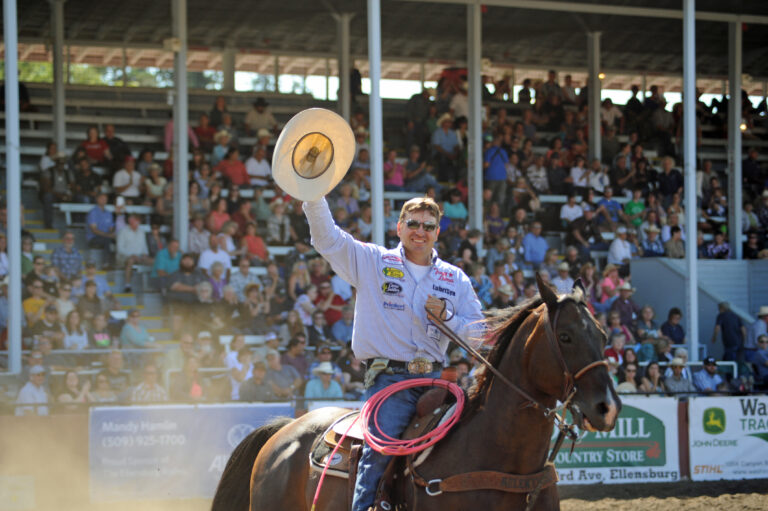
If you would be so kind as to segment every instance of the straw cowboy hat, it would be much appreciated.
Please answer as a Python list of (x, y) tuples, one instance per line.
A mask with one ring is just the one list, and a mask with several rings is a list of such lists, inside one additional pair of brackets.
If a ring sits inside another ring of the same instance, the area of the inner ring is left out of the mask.
[(286, 124), (278, 139), (274, 150), (272, 170), (273, 177), (278, 186), (292, 196), (303, 201), (313, 201), (321, 198), (338, 184), (351, 166), (355, 153), (355, 139), (349, 124), (339, 115), (329, 110), (318, 108), (311, 108), (298, 113)]
[(449, 113), (445, 113), (438, 119), (436, 125), (441, 127), (443, 123), (447, 121), (448, 122), (453, 122), (453, 118), (452, 117)]
[(330, 362), (326, 361), (321, 363), (311, 371), (314, 375), (324, 374), (329, 374), (334, 375), (334, 370)]
[(628, 282), (624, 282), (616, 288), (619, 292), (624, 290), (634, 292), (636, 291), (636, 288), (632, 287), (630, 283)]
[(230, 133), (226, 130), (219, 130), (214, 136), (214, 141), (218, 143), (221, 139), (225, 137), (230, 138)]
[(679, 357), (675, 357), (667, 364), (671, 367), (679, 366), (680, 367), (685, 367), (685, 363), (683, 359)]

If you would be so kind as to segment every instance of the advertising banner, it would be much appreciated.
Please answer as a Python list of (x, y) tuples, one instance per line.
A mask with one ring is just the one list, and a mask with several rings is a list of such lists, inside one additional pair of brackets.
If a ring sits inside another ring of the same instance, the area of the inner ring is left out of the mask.
[(678, 420), (677, 413), (677, 400), (673, 398), (622, 396), (622, 409), (613, 432), (586, 433), (571, 454), (570, 443), (566, 442), (558, 454), (555, 463), (561, 484), (664, 482), (680, 480), (677, 435)]
[(89, 421), (89, 452), (91, 497), (93, 501), (158, 500), (182, 498), (212, 498), (221, 474), (233, 449), (253, 430), (280, 416), (294, 416), (294, 410), (290, 403), (260, 404), (184, 405), (129, 407), (91, 407)]
[(768, 478), (768, 395), (756, 396), (706, 397), (693, 398), (689, 402), (690, 469), (692, 480), (743, 479)]

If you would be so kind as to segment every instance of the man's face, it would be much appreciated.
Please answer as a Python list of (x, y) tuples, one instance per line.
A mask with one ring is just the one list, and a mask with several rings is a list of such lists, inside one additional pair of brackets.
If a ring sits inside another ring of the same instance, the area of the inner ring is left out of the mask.
[(531, 232), (536, 236), (540, 236), (540, 235), (542, 231), (542, 225), (537, 222), (533, 224), (531, 228)]
[(180, 265), (182, 269), (186, 272), (187, 272), (191, 271), (194, 267), (194, 260), (190, 257), (184, 257), (181, 261)]
[(711, 363), (713, 364), (705, 364), (704, 367), (708, 374), (713, 375), (717, 373), (717, 367), (715, 363)]
[(67, 233), (63, 238), (63, 243), (66, 248), (69, 249), (74, 245), (74, 235), (70, 233)]
[(247, 275), (249, 272), (250, 267), (250, 263), (247, 258), (241, 258), (240, 262), (239, 263), (239, 268), (241, 272), (243, 275)]
[(124, 166), (124, 167), (126, 171), (131, 172), (135, 169), (135, 164), (134, 159), (130, 158), (125, 161)]
[(31, 239), (24, 239), (22, 242), (22, 252), (28, 253), (32, 252), (34, 244)]
[(325, 297), (326, 297), (331, 293), (332, 289), (332, 287), (330, 283), (327, 282), (322, 284), (319, 287), (319, 292), (320, 296)]
[(683, 367), (681, 366), (676, 365), (672, 367), (673, 373), (675, 377), (679, 377), (682, 375)]
[(36, 298), (40, 298), (43, 294), (43, 285), (41, 281), (36, 281), (30, 286), (31, 290), (31, 294)]
[(313, 323), (316, 325), (321, 327), (325, 325), (325, 317), (323, 313), (315, 313), (313, 316)]
[(96, 201), (98, 206), (102, 208), (104, 208), (107, 203), (109, 197), (105, 194), (99, 194), (97, 197)]
[(30, 381), (37, 387), (39, 387), (43, 385), (45, 381), (45, 372), (40, 372), (42, 373), (30, 374)]
[(209, 244), (210, 248), (214, 251), (217, 251), (219, 244), (218, 239), (215, 235), (211, 235), (209, 239)]
[(113, 125), (109, 124), (105, 126), (105, 134), (106, 138), (113, 138), (115, 134), (115, 129)]
[(139, 228), (140, 222), (138, 218), (134, 216), (130, 217), (129, 218), (129, 225), (131, 229), (135, 231)]
[(397, 233), (401, 241), (406, 252), (416, 255), (422, 255), (426, 254), (431, 255), (432, 250), (440, 232), (439, 226), (436, 218), (427, 210), (407, 212), (404, 217), (397, 225)]
[(349, 310), (345, 309), (342, 313), (342, 319), (347, 323), (352, 323), (354, 316), (354, 310)]

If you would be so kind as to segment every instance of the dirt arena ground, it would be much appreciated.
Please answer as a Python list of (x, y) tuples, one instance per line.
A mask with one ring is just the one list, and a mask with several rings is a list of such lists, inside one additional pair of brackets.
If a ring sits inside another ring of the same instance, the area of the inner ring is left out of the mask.
[(632, 511), (641, 510), (664, 511), (719, 511), (723, 510), (756, 511), (768, 510), (768, 479), (761, 480), (669, 483), (650, 484), (587, 486), (559, 486), (562, 511)]

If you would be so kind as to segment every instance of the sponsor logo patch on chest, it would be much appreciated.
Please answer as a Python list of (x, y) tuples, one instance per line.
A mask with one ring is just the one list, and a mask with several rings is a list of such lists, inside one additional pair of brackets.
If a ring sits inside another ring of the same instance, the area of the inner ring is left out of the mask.
[(449, 271), (442, 270), (435, 268), (434, 273), (437, 280), (444, 282), (450, 283), (454, 283), (454, 274)]
[(401, 279), (404, 277), (404, 271), (400, 269), (391, 267), (384, 267), (382, 271), (383, 275), (387, 277)]
[(398, 256), (393, 254), (386, 254), (382, 256), (382, 260), (383, 262), (391, 264), (402, 265), (403, 263), (402, 259)]
[(385, 282), (382, 286), (382, 292), (389, 295), (399, 295), (402, 291), (402, 287), (400, 284), (393, 282)]
[(386, 310), (400, 311), (404, 311), (405, 309), (405, 305), (387, 301), (383, 301), (383, 308)]
[(433, 290), (450, 296), (454, 296), (457, 294), (453, 290), (442, 286), (433, 284), (432, 287)]

